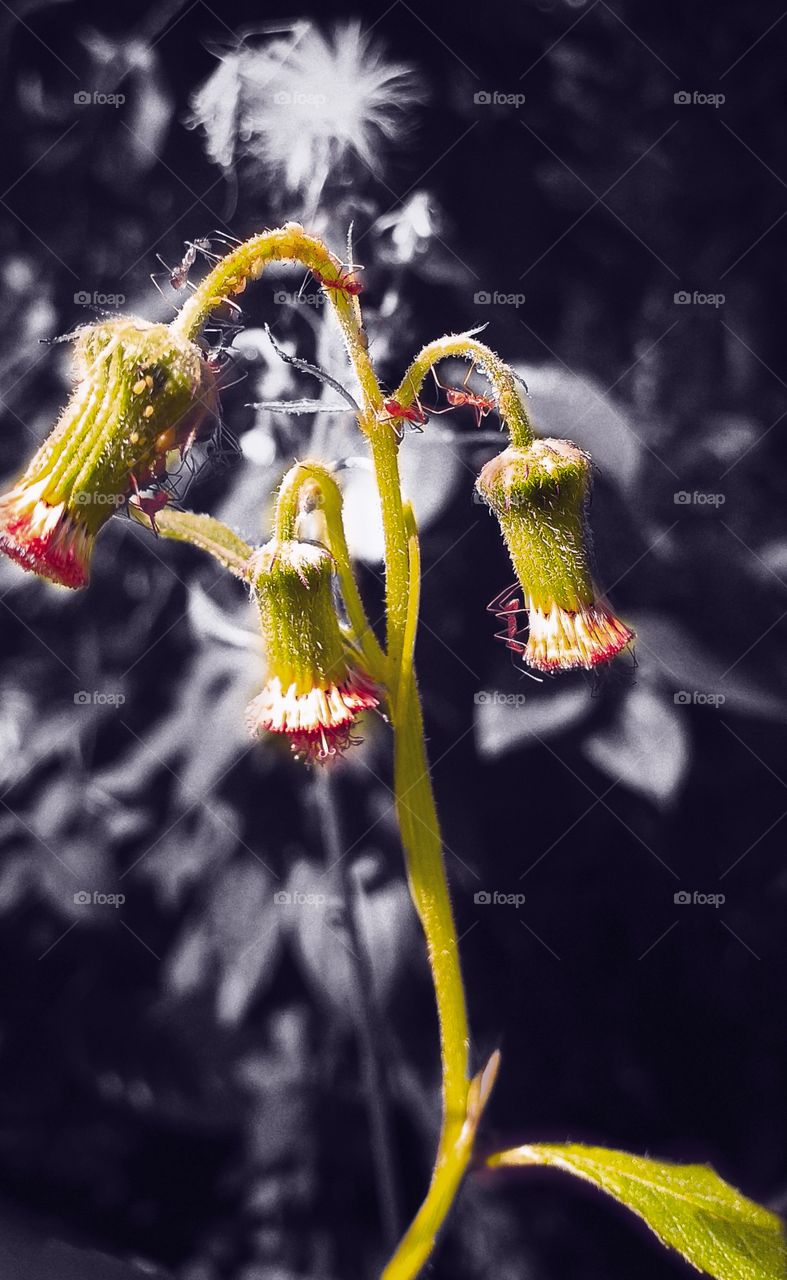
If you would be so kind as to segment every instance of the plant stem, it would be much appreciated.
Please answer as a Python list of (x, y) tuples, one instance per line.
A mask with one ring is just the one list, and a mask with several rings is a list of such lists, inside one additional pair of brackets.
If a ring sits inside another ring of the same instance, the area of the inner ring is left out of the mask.
[[(425, 933), (438, 1010), (442, 1069), (442, 1131), (431, 1185), (423, 1205), (384, 1273), (387, 1280), (412, 1280), (430, 1253), (437, 1232), (451, 1204), (469, 1156), (480, 1109), (469, 1115), (468, 1029), (457, 942), (424, 739), (422, 713), (412, 665), (417, 615), (417, 533), (403, 503), (395, 433), (382, 415), (383, 395), (370, 360), (358, 298), (323, 286), (337, 316), (363, 397), (358, 423), (369, 442), (381, 504), (385, 548), (387, 632), (386, 681), (395, 741), (395, 790), (410, 891)], [(297, 224), (289, 225), (254, 237), (225, 256), (199, 285), (172, 324), (177, 333), (194, 340), (214, 308), (243, 291), (248, 281), (258, 278), (269, 261), (293, 260), (333, 282), (340, 276), (341, 262)], [(467, 339), (445, 339), (441, 354), (469, 354), (494, 376), (501, 412), (512, 420), (512, 439), (529, 439), (529, 425), (516, 390), (513, 374), (486, 348)], [(410, 368), (400, 403), (411, 403), (433, 361), (442, 357), (427, 348)], [(280, 494), (275, 534), (292, 536), (295, 493), (300, 482), (293, 477)], [(351, 574), (345, 543), (337, 558), (340, 574)], [(346, 601), (349, 610), (356, 607), (352, 588)]]
[(329, 865), (339, 867), (351, 956), (356, 975), (358, 994), (358, 1034), (364, 1092), (369, 1123), (381, 1221), (386, 1247), (393, 1248), (399, 1235), (401, 1218), (392, 1151), (391, 1130), (387, 1102), (387, 1086), (382, 1058), (384, 1037), (374, 989), (373, 973), (360, 913), (359, 886), (346, 857), (341, 831), (339, 808), (333, 781), (326, 770), (317, 772), (314, 786)]
[(158, 535), (195, 546), (211, 555), (236, 577), (248, 582), (249, 562), (253, 549), (229, 528), (214, 518), (207, 515), (181, 511), (168, 507), (156, 513), (154, 526), (150, 516), (131, 501), (128, 505), (129, 514), (135, 521), (148, 528), (154, 528)]
[(408, 611), (409, 589), (409, 560), (408, 539), (398, 462), (397, 444), (391, 428), (386, 424), (382, 429), (378, 426), (369, 441), (380, 500), (384, 538), (387, 644), (390, 680), (398, 681)]
[(422, 713), (415, 679), (413, 658), (420, 585), (418, 539), (412, 508), (402, 500), (397, 451), (393, 435), (376, 432), (371, 444), (381, 502), (385, 537), (390, 701), (394, 731), (394, 790), (411, 895), (424, 930), (437, 1003), (442, 1059), (442, 1127), (430, 1188), (419, 1211), (384, 1272), (382, 1280), (412, 1280), (431, 1253), (438, 1230), (448, 1213), (472, 1149), (475, 1125), (467, 1127), (469, 1034), (455, 927), (442, 852), (442, 844), (425, 747)]
[(441, 360), (450, 357), (458, 357), (471, 360), (481, 369), (494, 389), (499, 413), (509, 431), (512, 445), (525, 448), (533, 440), (533, 432), (520, 394), (517, 377), (507, 364), (487, 346), (466, 334), (446, 336), (427, 344), (412, 361), (393, 397), (404, 407), (410, 406), (421, 389), (430, 369)]
[(286, 473), (278, 492), (274, 521), (274, 536), (282, 542), (296, 537), (299, 518), (307, 511), (310, 498), (312, 508), (319, 506), (324, 514), (328, 546), (334, 559), (345, 605), (355, 641), (360, 645), (370, 675), (381, 684), (385, 682), (387, 671), (387, 659), (376, 637), (366, 614), (353, 571), (343, 523), (341, 491), (334, 478), (322, 464), (305, 460), (296, 464)]
[[(342, 274), (342, 263), (320, 240), (307, 234), (298, 223), (289, 223), (282, 227), (254, 236), (223, 257), (200, 283), (172, 322), (172, 330), (192, 340), (198, 336), (212, 311), (244, 291), (248, 282), (259, 279), (265, 267), (272, 261), (288, 261), (297, 263), (329, 280), (337, 280)], [(335, 312), (363, 394), (364, 412), (361, 428), (365, 431), (382, 404), (382, 394), (369, 358), (358, 298), (347, 295), (337, 288), (324, 288), (325, 293)]]

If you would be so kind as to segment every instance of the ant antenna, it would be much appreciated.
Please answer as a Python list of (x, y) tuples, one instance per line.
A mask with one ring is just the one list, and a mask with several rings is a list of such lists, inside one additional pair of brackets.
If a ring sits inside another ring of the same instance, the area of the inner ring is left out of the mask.
[(209, 240), (217, 240), (225, 245), (225, 247), (237, 247), (243, 242), (238, 238), (214, 228), (202, 239)]

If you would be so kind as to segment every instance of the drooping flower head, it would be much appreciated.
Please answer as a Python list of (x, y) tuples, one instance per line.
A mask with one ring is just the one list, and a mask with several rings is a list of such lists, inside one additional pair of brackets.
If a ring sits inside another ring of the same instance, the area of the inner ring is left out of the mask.
[(525, 448), (511, 447), (485, 465), (477, 481), (477, 488), (498, 518), (522, 590), (529, 623), (529, 633), (523, 656), (527, 665), (545, 672), (581, 667), (589, 669), (613, 657), (633, 639), (633, 632), (613, 614), (594, 586), (590, 564), (590, 537), (586, 514), (591, 482), (590, 458), (571, 442), (555, 439), (537, 439)]
[(268, 662), (267, 681), (261, 693), (249, 705), (246, 718), (249, 731), (256, 736), (266, 731), (288, 736), (295, 755), (323, 763), (341, 753), (352, 741), (352, 728), (359, 712), (379, 706), (380, 692), (360, 667), (358, 658), (349, 648), (340, 629), (333, 589), (333, 561), (329, 552), (319, 545), (295, 541), (271, 542), (255, 553), (249, 571), (253, 594), (257, 601)]
[(169, 327), (123, 316), (82, 328), (75, 337), (75, 387), (59, 421), (12, 489), (0, 497), (0, 549), (27, 569), (71, 588), (87, 584), (93, 542), (99, 530), (134, 490), (162, 478), (173, 450), (182, 455), (212, 420), (217, 410), (216, 377), (198, 346), (175, 335)]

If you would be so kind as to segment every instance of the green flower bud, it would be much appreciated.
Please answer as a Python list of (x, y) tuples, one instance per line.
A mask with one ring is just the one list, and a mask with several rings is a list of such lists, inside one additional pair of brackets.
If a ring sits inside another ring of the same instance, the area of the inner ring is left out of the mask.
[(353, 740), (350, 733), (358, 712), (379, 706), (380, 694), (370, 677), (359, 668), (357, 655), (349, 647), (341, 632), (334, 595), (333, 559), (327, 550), (315, 544), (292, 541), (270, 542), (256, 552), (248, 568), (253, 592), (259, 608), (262, 633), (268, 661), (268, 677), (262, 692), (248, 705), (247, 726), (255, 737), (266, 731), (288, 735), (294, 753), (311, 761), (325, 762), (343, 751)]
[(26, 568), (65, 586), (78, 587), (87, 584), (93, 543), (99, 530), (135, 489), (165, 477), (168, 456), (183, 455), (217, 414), (218, 402), (215, 373), (197, 345), (174, 334), (170, 327), (125, 316), (82, 328), (75, 337), (75, 387), (58, 423), (13, 488), (0, 499), (0, 549)]
[(591, 668), (612, 657), (630, 642), (634, 633), (619, 620), (599, 596), (592, 578), (590, 563), (590, 537), (586, 516), (591, 480), (590, 458), (570, 442), (554, 439), (536, 439), (526, 448), (511, 447), (485, 465), (475, 487), (497, 516), (523, 593), (529, 621), (529, 635), (523, 656), (528, 665), (546, 672), (577, 667)]

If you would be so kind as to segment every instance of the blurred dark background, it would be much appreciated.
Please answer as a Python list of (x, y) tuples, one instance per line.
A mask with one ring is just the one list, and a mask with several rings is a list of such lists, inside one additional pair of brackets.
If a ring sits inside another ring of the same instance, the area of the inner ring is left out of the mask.
[[(424, 529), (425, 580), (418, 660), (470, 1005), (476, 1067), (500, 1044), (504, 1067), (480, 1137), (482, 1151), (534, 1138), (587, 1140), (668, 1158), (708, 1161), (746, 1193), (778, 1208), (787, 1204), (784, 871), (787, 717), (783, 286), (787, 264), (784, 69), (787, 20), (780, 4), (488, 3), (294, 6), (188, 3), (112, 7), (83, 0), (16, 0), (0, 9), (1, 475), (12, 478), (50, 428), (67, 393), (69, 347), (39, 345), (109, 310), (166, 319), (180, 300), (166, 278), (191, 239), (239, 236), (297, 217), (342, 251), (352, 221), (373, 355), (390, 387), (423, 341), (488, 321), (485, 338), (525, 375), (537, 429), (577, 440), (598, 464), (592, 514), (600, 582), (638, 633), (637, 649), (600, 676), (534, 682), (510, 659), (484, 606), (512, 579), (495, 524), (472, 499), (473, 476), (494, 451), (462, 410), (405, 439), (402, 465)], [(337, 774), (349, 876), (328, 869), (312, 776), (275, 746), (249, 747), (241, 712), (262, 679), (251, 611), (241, 592), (194, 552), (147, 537), (121, 514), (100, 538), (89, 590), (69, 594), (1, 563), (0, 859), (0, 1262), (13, 1277), (163, 1275), (185, 1280), (355, 1280), (377, 1274), (385, 1255), (359, 1043), (358, 973), (339, 900), (352, 882), (372, 964), (401, 1216), (413, 1213), (428, 1179), (439, 1106), (436, 1030), (423, 946), (407, 895), (391, 805), (389, 730), (373, 722)], [(264, 333), (346, 379), (344, 358), (313, 281), (288, 268), (248, 292), (224, 402), (225, 429), (204, 468), (174, 478), (178, 501), (221, 516), (252, 539), (266, 537), (270, 492), (293, 457), (346, 458), (363, 450), (350, 422), (335, 416), (289, 418), (248, 409), (249, 401), (317, 394), (317, 385), (277, 359)], [(685, 1270), (624, 1215), (556, 1176), (470, 1176), (429, 1271), (437, 1280), (677, 1277)], [(380, 616), (379, 540), (368, 474), (345, 471), (349, 528), (373, 617)], [(299, 891), (328, 899), (323, 909), (283, 909), (274, 895)], [(476, 900), (493, 892), (525, 895), (516, 906)]]

